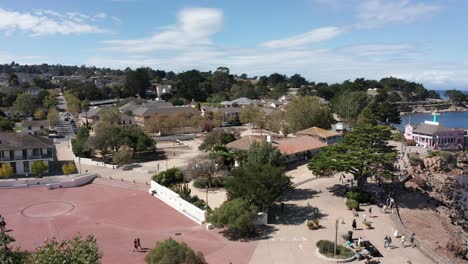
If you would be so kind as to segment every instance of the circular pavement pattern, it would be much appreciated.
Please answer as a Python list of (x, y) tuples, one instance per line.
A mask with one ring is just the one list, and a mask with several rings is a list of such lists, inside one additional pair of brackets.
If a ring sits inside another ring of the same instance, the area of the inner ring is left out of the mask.
[(72, 204), (66, 202), (52, 201), (50, 202), (45, 202), (32, 205), (25, 208), (21, 211), (22, 215), (32, 218), (48, 218), (60, 216), (72, 211), (76, 207)]

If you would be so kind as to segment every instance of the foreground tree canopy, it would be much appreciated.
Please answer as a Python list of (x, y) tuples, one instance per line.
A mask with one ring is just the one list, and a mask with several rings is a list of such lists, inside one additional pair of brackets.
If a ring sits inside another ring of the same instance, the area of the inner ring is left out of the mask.
[(95, 238), (91, 235), (84, 238), (79, 234), (69, 240), (58, 241), (55, 239), (47, 240), (43, 246), (37, 248), (35, 252), (30, 252), (19, 249), (12, 249), (12, 246), (8, 245), (16, 240), (5, 232), (0, 232), (0, 263), (17, 264), (62, 264), (66, 263), (81, 264), (97, 264), (101, 263), (102, 254), (99, 249)]
[(315, 175), (324, 176), (332, 175), (333, 173), (342, 172), (352, 174), (357, 182), (359, 188), (363, 188), (368, 177), (373, 176), (381, 177), (387, 175), (387, 172), (393, 170), (393, 163), (396, 158), (396, 152), (394, 147), (388, 145), (387, 141), (390, 137), (391, 133), (388, 127), (377, 125), (367, 124), (365, 125), (356, 127), (352, 132), (348, 133), (342, 141), (335, 145), (323, 148), (319, 153), (312, 158), (308, 166)]
[(180, 243), (172, 239), (169, 239), (162, 242), (158, 242), (153, 249), (149, 251), (145, 258), (146, 264), (206, 264), (204, 257), (200, 251), (196, 253), (186, 244), (182, 242)]

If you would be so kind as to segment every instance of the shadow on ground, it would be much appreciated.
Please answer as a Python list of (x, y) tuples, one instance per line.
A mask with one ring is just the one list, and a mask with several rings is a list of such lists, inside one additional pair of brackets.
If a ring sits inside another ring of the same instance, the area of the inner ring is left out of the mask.
[(276, 206), (272, 207), (269, 211), (269, 218), (268, 222), (271, 224), (294, 225), (304, 224), (306, 220), (310, 220), (315, 218), (319, 218), (326, 217), (328, 214), (323, 214), (320, 210), (314, 207), (310, 206), (301, 206), (290, 204), (285, 204), (283, 210), (281, 210), (281, 206)]
[(248, 242), (252, 241), (265, 240), (273, 237), (270, 235), (279, 229), (269, 225), (265, 225), (263, 226), (257, 226), (255, 232), (249, 235), (245, 236), (241, 236), (237, 233), (231, 232), (226, 229), (220, 231), (219, 233), (221, 234), (229, 240), (234, 241)]

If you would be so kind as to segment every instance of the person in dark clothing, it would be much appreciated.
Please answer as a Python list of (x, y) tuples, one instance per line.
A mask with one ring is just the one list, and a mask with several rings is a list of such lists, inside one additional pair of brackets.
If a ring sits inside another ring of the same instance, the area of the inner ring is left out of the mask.
[(352, 224), (352, 229), (355, 230), (356, 230), (357, 226), (356, 221), (357, 220), (353, 219)]
[(141, 249), (142, 251), (141, 242), (140, 244), (140, 240), (141, 239), (137, 238), (137, 245), (140, 251)]
[(134, 251), (140, 252), (139, 251), (137, 239), (134, 239)]

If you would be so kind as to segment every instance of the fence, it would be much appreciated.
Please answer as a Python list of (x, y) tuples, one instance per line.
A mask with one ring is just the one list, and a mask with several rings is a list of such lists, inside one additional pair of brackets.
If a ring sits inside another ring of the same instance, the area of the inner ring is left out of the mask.
[[(440, 256), (433, 251), (422, 242), (414, 237), (414, 242), (416, 247), (423, 253), (435, 262), (435, 263), (440, 264), (450, 264), (454, 262), (451, 262), (451, 261)], [(411, 237), (413, 233), (406, 228), (402, 222), (397, 208), (394, 208), (391, 215), (392, 219), (397, 226), (400, 231), (400, 233), (403, 233), (407, 238)]]
[(203, 210), (197, 207), (181, 198), (178, 194), (167, 188), (159, 184), (154, 181), (151, 181), (151, 186), (148, 192), (173, 208), (186, 216), (199, 224), (205, 223), (206, 219), (206, 211)]

